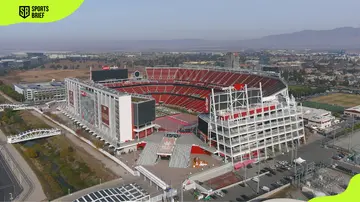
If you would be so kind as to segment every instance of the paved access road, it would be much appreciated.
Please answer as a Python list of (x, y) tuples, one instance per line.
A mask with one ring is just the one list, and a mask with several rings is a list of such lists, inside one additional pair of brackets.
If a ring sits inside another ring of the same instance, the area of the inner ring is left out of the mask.
[[(7, 157), (8, 158), (12, 159), (11, 161), (15, 164), (17, 172), (16, 171), (17, 174), (16, 176), (20, 182), (20, 178), (21, 179), (23, 190), (18, 199), (24, 201), (41, 201), (46, 199), (46, 197), (43, 190), (41, 185), (36, 175), (32, 170), (25, 160), (21, 155), (15, 148), (14, 146), (10, 144), (6, 144), (6, 137), (0, 129), (0, 140), (3, 144), (2, 145), (6, 151), (2, 151), (2, 154), (6, 153), (6, 155), (12, 155)], [(7, 192), (5, 195), (9, 195)], [(1, 182), (2, 178), (0, 178)]]
[(7, 163), (2, 155), (0, 155), (0, 201), (10, 201), (11, 197), (13, 199), (19, 195), (21, 193), (22, 189), (16, 180), (13, 173), (12, 174), (11, 169)]

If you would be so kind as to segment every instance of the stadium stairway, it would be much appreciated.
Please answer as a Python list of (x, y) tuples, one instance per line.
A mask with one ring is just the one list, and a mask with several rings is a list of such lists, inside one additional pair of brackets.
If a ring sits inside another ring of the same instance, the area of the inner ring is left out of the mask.
[(157, 153), (159, 146), (157, 143), (149, 142), (148, 141), (144, 149), (140, 154), (139, 158), (137, 162), (138, 165), (154, 165), (156, 162), (158, 156)]
[(189, 166), (190, 156), (192, 145), (184, 144), (178, 144), (176, 145), (175, 146), (174, 151), (172, 154), (171, 159), (170, 157), (169, 167), (178, 168), (186, 168)]

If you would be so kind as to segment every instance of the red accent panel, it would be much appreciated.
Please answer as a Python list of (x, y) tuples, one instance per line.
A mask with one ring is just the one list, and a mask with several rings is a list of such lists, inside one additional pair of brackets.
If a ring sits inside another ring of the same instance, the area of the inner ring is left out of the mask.
[(262, 111), (261, 107), (260, 109), (259, 107), (257, 110), (256, 108), (256, 113), (261, 113)]
[(274, 110), (275, 108), (275, 106), (270, 106), (270, 110)]
[(107, 106), (101, 105), (101, 117), (102, 121), (105, 125), (109, 126), (109, 108)]
[(145, 131), (142, 131), (137, 134), (139, 134), (139, 138), (143, 138), (146, 137)]
[(145, 142), (140, 142), (142, 143), (137, 144), (137, 148), (142, 147), (143, 149), (146, 145), (146, 143)]
[(238, 118), (239, 116), (239, 114), (234, 114), (234, 118)]
[(210, 155), (210, 152), (207, 151), (198, 146), (192, 146), (191, 150), (191, 154), (203, 154)]
[(249, 113), (251, 115), (255, 113), (255, 110), (250, 110)]
[(235, 83), (233, 87), (237, 90), (242, 90), (240, 89), (244, 88), (245, 85), (243, 84), (236, 83), (236, 85)]
[(243, 117), (247, 115), (247, 112), (242, 112), (241, 115)]
[(269, 107), (264, 107), (264, 111), (268, 111), (269, 109)]

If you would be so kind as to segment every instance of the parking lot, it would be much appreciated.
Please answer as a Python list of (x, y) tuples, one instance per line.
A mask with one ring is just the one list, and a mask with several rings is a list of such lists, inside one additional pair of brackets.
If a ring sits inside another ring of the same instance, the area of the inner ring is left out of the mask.
[[(267, 167), (270, 168), (270, 167), (274, 168), (274, 165), (279, 164), (278, 161), (285, 161), (290, 162), (292, 155), (294, 156), (300, 157), (308, 162), (322, 163), (330, 165), (331, 164), (336, 164), (342, 167), (359, 173), (360, 168), (354, 166), (341, 160), (336, 160), (332, 159), (333, 155), (340, 153), (336, 150), (331, 148), (322, 147), (322, 138), (309, 144), (302, 146), (298, 148), (297, 152), (292, 153), (291, 151), (277, 156), (273, 160), (269, 160), (266, 162), (260, 164), (260, 171)], [(246, 184), (246, 186), (242, 185), (237, 185), (231, 188), (227, 189), (224, 197), (215, 196), (212, 200), (221, 201), (246, 201), (261, 195), (265, 193), (265, 191), (261, 189), (264, 185), (272, 190), (290, 181), (289, 179), (285, 179), (285, 177), (294, 175), (294, 169), (289, 170), (285, 169), (281, 170), (277, 168), (274, 170), (275, 174), (267, 175), (260, 177), (259, 182), (259, 193), (257, 193), (258, 187), (258, 183), (250, 179)], [(250, 167), (246, 168), (246, 178), (248, 179), (253, 177), (257, 175), (259, 168), (255, 163), (250, 169)], [(184, 192), (184, 201), (194, 201), (194, 196), (189, 192)], [(236, 172), (241, 175), (245, 177), (245, 168), (243, 168)]]
[[(264, 186), (270, 189), (268, 190), (273, 190), (283, 185), (287, 184), (291, 182), (291, 177), (293, 174), (292, 167), (290, 164), (282, 166), (280, 162), (276, 162), (275, 167), (272, 160), (270, 161), (259, 164), (255, 164), (251, 166), (248, 166), (235, 172), (239, 175), (244, 179), (248, 179), (247, 183), (242, 183), (231, 188), (226, 189), (223, 198), (215, 194), (212, 197), (213, 200), (222, 201), (247, 201), (254, 198), (266, 193), (266, 191), (262, 189)], [(187, 191), (184, 195), (184, 201), (193, 201), (194, 197), (193, 193)], [(263, 175), (259, 177), (254, 177), (260, 175), (259, 174)], [(259, 186), (257, 182), (257, 181), (259, 181)]]

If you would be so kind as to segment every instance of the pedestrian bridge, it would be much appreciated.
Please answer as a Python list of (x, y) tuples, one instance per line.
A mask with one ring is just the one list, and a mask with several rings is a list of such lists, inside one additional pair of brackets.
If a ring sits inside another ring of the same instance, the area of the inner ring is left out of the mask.
[(22, 110), (31, 108), (24, 104), (0, 104), (0, 112), (5, 110), (6, 108), (14, 110)]
[(60, 129), (54, 128), (50, 129), (36, 129), (23, 132), (17, 135), (11, 136), (10, 135), (7, 139), (7, 142), (11, 144), (27, 141), (37, 139), (54, 136), (62, 134)]

